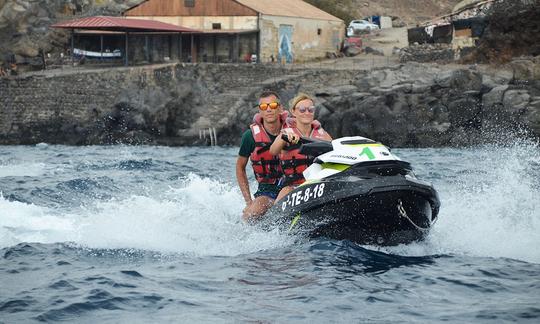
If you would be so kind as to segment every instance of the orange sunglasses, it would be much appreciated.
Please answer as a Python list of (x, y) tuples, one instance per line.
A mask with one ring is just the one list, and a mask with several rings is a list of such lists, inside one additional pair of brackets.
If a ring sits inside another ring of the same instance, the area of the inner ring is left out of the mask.
[(279, 107), (280, 103), (278, 102), (273, 102), (269, 103), (262, 103), (258, 105), (259, 109), (263, 111), (265, 111), (269, 108), (273, 110), (277, 109)]

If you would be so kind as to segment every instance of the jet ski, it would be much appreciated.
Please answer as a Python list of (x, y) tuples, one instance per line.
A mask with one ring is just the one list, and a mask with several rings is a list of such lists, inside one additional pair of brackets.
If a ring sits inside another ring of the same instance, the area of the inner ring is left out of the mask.
[(331, 142), (304, 140), (299, 153), (315, 157), (314, 162), (303, 173), (306, 181), (276, 203), (270, 210), (266, 219), (286, 231), (303, 234), (312, 237), (324, 237), (340, 240), (344, 239), (363, 244), (388, 245), (405, 244), (423, 239), (437, 218), (440, 206), (438, 194), (431, 184), (416, 178), (410, 163), (401, 160), (383, 144), (364, 137), (357, 136), (336, 139)]

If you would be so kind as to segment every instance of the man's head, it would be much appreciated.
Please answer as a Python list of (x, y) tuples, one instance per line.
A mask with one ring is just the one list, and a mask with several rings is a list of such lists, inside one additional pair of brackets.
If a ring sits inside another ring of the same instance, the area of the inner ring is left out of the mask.
[(264, 122), (268, 123), (272, 123), (276, 122), (279, 118), (279, 114), (283, 111), (280, 101), (280, 97), (276, 92), (272, 91), (263, 91), (259, 97), (257, 109), (258, 107), (259, 112)]

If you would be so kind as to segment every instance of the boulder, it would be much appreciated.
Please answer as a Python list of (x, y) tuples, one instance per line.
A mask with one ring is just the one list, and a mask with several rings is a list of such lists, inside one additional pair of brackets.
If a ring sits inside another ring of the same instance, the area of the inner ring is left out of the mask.
[(465, 97), (451, 102), (448, 106), (449, 115), (449, 119), (451, 123), (454, 127), (466, 127), (473, 126), (477, 121), (476, 119), (480, 111), (480, 106), (478, 101), (472, 98)]
[(481, 91), (482, 87), (482, 76), (477, 72), (465, 69), (461, 69), (457, 70), (453, 70), (444, 72), (437, 75), (435, 79), (435, 84), (443, 88), (450, 88), (455, 91)]
[(518, 59), (520, 60), (515, 60), (510, 63), (510, 65), (513, 71), (513, 79), (519, 81), (540, 80), (540, 63), (536, 62), (532, 59)]
[(489, 92), (483, 95), (482, 99), (482, 103), (484, 107), (492, 107), (499, 104), (502, 104), (504, 94), (508, 90), (509, 86), (507, 85), (502, 85), (494, 88)]
[(527, 107), (530, 101), (530, 96), (527, 90), (507, 90), (504, 94), (502, 102), (504, 107), (509, 111), (520, 111)]
[(380, 56), (384, 56), (384, 54), (381, 50), (375, 49), (371, 47), (368, 46), (364, 48), (364, 52), (367, 54), (370, 54)]

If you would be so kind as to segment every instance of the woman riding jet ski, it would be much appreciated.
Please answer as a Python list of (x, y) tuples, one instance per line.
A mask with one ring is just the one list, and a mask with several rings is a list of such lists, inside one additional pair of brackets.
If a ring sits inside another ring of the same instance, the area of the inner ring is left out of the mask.
[(393, 245), (412, 242), (424, 238), (437, 216), (440, 205), (438, 195), (432, 185), (416, 178), (409, 163), (401, 160), (390, 152), (388, 148), (382, 144), (360, 136), (339, 138), (330, 142), (305, 140), (300, 152), (305, 155), (316, 156), (314, 163), (303, 172), (306, 181), (277, 202), (270, 210), (267, 219), (287, 231), (300, 232), (312, 237), (322, 236), (333, 239), (346, 239), (362, 244)]

